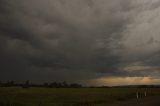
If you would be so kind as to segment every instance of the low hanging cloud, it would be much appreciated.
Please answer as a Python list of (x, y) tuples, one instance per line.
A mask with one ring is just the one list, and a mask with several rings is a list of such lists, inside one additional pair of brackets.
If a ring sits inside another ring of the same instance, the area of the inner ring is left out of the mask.
[[(0, 3), (0, 74), (1, 80), (10, 80), (23, 81), (28, 79), (34, 82), (49, 82), (54, 81), (83, 82), (100, 78), (114, 76), (120, 77), (123, 76), (130, 76), (134, 77), (137, 76), (141, 77), (146, 76), (155, 77), (159, 77), (159, 52), (160, 50), (159, 45), (160, 41), (159, 32), (159, 14), (160, 9), (158, 0), (114, 0), (111, 1), (107, 0), (37, 0), (1, 0)], [(134, 68), (139, 67), (141, 68)]]

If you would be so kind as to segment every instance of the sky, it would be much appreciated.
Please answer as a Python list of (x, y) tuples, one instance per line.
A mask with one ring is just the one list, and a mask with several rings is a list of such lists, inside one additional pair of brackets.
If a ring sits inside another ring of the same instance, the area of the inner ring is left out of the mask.
[(160, 0), (0, 0), (0, 80), (4, 81), (11, 80), (19, 82), (23, 82), (27, 80), (37, 83), (51, 82), (55, 81), (60, 82), (64, 81), (80, 83), (84, 85), (107, 85), (111, 86), (116, 85), (150, 84), (160, 84), (160, 19)]

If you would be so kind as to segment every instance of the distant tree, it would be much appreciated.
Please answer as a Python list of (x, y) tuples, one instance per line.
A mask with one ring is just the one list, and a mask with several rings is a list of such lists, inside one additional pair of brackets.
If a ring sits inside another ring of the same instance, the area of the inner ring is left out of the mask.
[(0, 82), (0, 86), (4, 85), (3, 84), (1, 80)]
[(8, 82), (4, 83), (4, 86), (8, 87), (15, 86), (15, 85), (14, 81), (6, 81)]
[(73, 83), (69, 85), (71, 86), (69, 87), (78, 88), (82, 87), (82, 85), (76, 83)]
[(28, 80), (24, 83), (23, 88), (29, 88), (30, 84), (29, 86), (29, 80)]
[(59, 82), (58, 84), (57, 82), (57, 87), (55, 88), (62, 88), (63, 86), (63, 84)]
[(44, 83), (43, 86), (45, 87), (49, 87), (49, 84), (48, 83)]
[(58, 87), (58, 83), (56, 82), (52, 82), (54, 83), (50, 83), (49, 86), (50, 87), (58, 88), (56, 87)]
[(69, 87), (69, 86), (64, 80), (63, 85), (63, 87)]
[(15, 82), (14, 81), (10, 81), (10, 86), (15, 86)]
[(29, 83), (29, 81), (28, 79), (25, 83), (25, 85), (27, 85), (28, 87)]
[(7, 81), (5, 84), (6, 87), (9, 87), (10, 85), (10, 81)]
[(56, 88), (69, 87), (69, 85), (64, 81), (63, 83), (59, 82), (53, 82), (49, 84), (47, 85), (52, 88)]

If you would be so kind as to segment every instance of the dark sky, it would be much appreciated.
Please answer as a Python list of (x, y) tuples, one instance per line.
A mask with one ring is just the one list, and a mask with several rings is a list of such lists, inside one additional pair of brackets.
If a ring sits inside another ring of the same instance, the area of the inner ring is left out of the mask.
[(103, 85), (144, 84), (160, 84), (160, 16), (160, 0), (0, 0), (0, 80), (14, 80), (20, 82), (27, 80), (38, 83), (57, 81), (77, 82), (88, 85)]

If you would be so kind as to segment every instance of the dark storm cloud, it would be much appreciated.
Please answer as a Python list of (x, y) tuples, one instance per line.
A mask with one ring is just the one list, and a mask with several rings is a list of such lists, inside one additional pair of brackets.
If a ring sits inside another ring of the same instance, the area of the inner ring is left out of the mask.
[[(151, 64), (160, 60), (152, 56), (147, 62), (141, 61), (147, 58), (152, 53), (157, 53), (149, 49), (145, 54), (143, 51), (138, 56), (133, 53), (139, 53), (138, 49), (131, 49), (136, 47), (135, 46), (136, 35), (134, 38), (134, 32), (141, 34), (136, 27), (141, 27), (138, 22), (140, 21), (141, 14), (143, 15), (147, 11), (153, 11), (158, 8), (158, 3), (155, 2), (151, 3), (144, 0), (141, 2), (137, 1), (121, 0), (66, 0), (17, 0), (12, 1), (10, 0), (1, 0), (0, 3), (0, 68), (0, 75), (3, 80), (12, 79), (20, 81), (28, 79), (35, 81), (48, 81), (55, 80), (64, 81), (62, 80), (71, 81), (79, 81), (92, 79), (103, 76), (135, 76), (147, 74), (149, 72), (144, 70), (142, 74), (127, 67), (133, 67), (134, 64), (152, 66)], [(154, 44), (154, 36), (152, 39), (148, 40), (149, 44)], [(144, 4), (147, 4), (147, 8), (143, 8)], [(143, 45), (142, 50), (147, 50)], [(127, 51), (134, 51), (132, 53)], [(158, 63), (156, 67), (159, 67)]]

